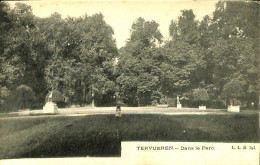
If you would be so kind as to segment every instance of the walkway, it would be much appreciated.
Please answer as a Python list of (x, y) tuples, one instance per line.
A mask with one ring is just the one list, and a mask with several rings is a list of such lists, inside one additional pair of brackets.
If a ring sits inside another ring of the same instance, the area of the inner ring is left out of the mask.
[[(240, 114), (254, 114), (259, 113), (259, 111), (251, 110), (242, 111), (238, 113), (234, 112), (227, 112), (227, 110), (223, 109), (214, 109), (200, 110), (197, 108), (186, 108), (178, 109), (174, 107), (163, 108), (153, 107), (121, 107), (121, 113), (122, 115), (131, 114), (152, 114), (173, 115), (210, 115), (208, 114), (216, 115), (220, 115), (227, 114), (225, 115)], [(44, 114), (43, 115), (42, 110), (36, 110), (17, 112), (8, 113), (4, 114), (0, 114), (0, 118), (10, 118), (10, 117), (14, 118), (33, 117), (31, 118), (44, 117), (51, 117), (72, 116), (78, 116), (99, 115), (114, 115), (116, 107), (76, 107), (74, 108), (59, 108), (59, 113), (57, 114), (52, 115), (48, 114)]]

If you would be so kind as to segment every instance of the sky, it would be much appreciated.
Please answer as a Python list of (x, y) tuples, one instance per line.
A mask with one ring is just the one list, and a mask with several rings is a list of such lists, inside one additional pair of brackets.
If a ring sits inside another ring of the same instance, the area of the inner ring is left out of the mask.
[[(211, 15), (215, 9), (216, 1), (157, 1), (159, 0), (151, 1), (146, 0), (140, 1), (118, 1), (120, 0), (112, 1), (87, 1), (18, 1), (32, 6), (33, 14), (39, 17), (49, 17), (52, 13), (57, 12), (61, 14), (64, 19), (68, 16), (77, 17), (82, 16), (86, 14), (90, 16), (97, 13), (102, 13), (107, 24), (109, 24), (114, 30), (114, 37), (116, 41), (117, 47), (119, 48), (125, 45), (125, 41), (130, 37), (130, 30), (133, 23), (138, 17), (142, 17), (148, 21), (154, 20), (160, 25), (159, 29), (166, 40), (169, 35), (168, 31), (171, 20), (177, 20), (181, 13), (181, 10), (188, 9), (192, 9), (195, 15), (196, 15), (196, 19), (200, 20), (206, 15)], [(15, 2), (9, 2), (12, 8)]]

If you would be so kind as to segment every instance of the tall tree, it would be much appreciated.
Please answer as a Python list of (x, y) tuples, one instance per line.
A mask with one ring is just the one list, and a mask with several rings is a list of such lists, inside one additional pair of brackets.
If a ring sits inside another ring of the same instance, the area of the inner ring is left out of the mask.
[(38, 78), (35, 78), (35, 69), (34, 69), (36, 65), (33, 59), (34, 53), (32, 47), (32, 43), (33, 39), (32, 39), (31, 35), (35, 26), (34, 17), (30, 6), (20, 3), (16, 3), (14, 9), (7, 8), (5, 18), (5, 22), (1, 27), (5, 26), (5, 30), (8, 30), (8, 33), (3, 34), (5, 39), (4, 43), (1, 47), (1, 69), (3, 73), (3, 77), (2, 81), (5, 85), (8, 90), (13, 90), (21, 84), (25, 84), (33, 88), (33, 89), (37, 89), (35, 81)]
[(210, 46), (207, 51), (210, 58), (208, 58), (209, 63), (214, 63), (211, 67), (213, 70), (212, 79), (215, 85), (218, 90), (217, 93), (220, 94), (225, 84), (229, 83), (233, 79), (238, 79), (242, 82), (244, 90), (244, 99), (249, 107), (251, 102), (254, 102), (256, 108), (258, 106), (259, 98), (259, 50), (259, 30), (259, 9), (259, 4), (254, 2), (219, 2), (217, 5), (208, 29), (209, 29), (211, 36)]
[(203, 58), (203, 53), (204, 53), (199, 44), (200, 34), (199, 26), (199, 22), (195, 18), (195, 16), (192, 10), (183, 10), (177, 21), (171, 21), (169, 29), (171, 40), (168, 41), (164, 47), (166, 53), (167, 59), (164, 63), (162, 73), (163, 77), (161, 78), (163, 93), (168, 95), (168, 97), (176, 97), (176, 95), (180, 95), (182, 99), (187, 101), (191, 98), (192, 90), (193, 89), (201, 87), (204, 87), (204, 74), (206, 67), (205, 61)]
[(142, 18), (138, 18), (133, 24), (131, 30), (131, 35), (125, 47), (121, 48), (120, 53), (119, 59), (119, 63), (117, 67), (117, 72), (119, 72), (119, 76), (116, 81), (120, 94), (125, 102), (132, 105), (151, 105), (152, 97), (158, 88), (159, 79), (158, 74), (158, 63), (155, 59), (158, 52), (157, 49), (158, 45), (162, 42), (162, 36), (158, 29), (158, 24), (153, 21), (146, 21)]
[(106, 101), (112, 101), (108, 99), (106, 100), (102, 98), (108, 96), (106, 97), (112, 98), (114, 91), (114, 85), (112, 71), (113, 59), (117, 52), (115, 42), (112, 37), (113, 31), (111, 27), (105, 23), (102, 13), (91, 16), (86, 16), (79, 18), (69, 18), (65, 20), (62, 19), (56, 14), (49, 19), (59, 19), (53, 22), (60, 22), (61, 26), (54, 26), (59, 27), (54, 34), (60, 34), (60, 36), (56, 38), (50, 36), (52, 42), (56, 49), (53, 56), (49, 61), (49, 64), (46, 71), (47, 76), (46, 79), (50, 87), (51, 87), (60, 91), (70, 99), (71, 103), (79, 104), (81, 105), (89, 102), (89, 97), (93, 96), (97, 104), (102, 104)]

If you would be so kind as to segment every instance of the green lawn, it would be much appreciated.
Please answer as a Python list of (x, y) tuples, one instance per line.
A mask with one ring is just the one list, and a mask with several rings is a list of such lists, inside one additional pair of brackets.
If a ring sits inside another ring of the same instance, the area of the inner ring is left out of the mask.
[(111, 115), (81, 116), (59, 116), (0, 119), (0, 159), (15, 158), (44, 157), (91, 156), (120, 156), (121, 141), (183, 141), (196, 142), (200, 141), (207, 142), (258, 142), (258, 115), (248, 114), (228, 114), (224, 115), (124, 115), (118, 119)]

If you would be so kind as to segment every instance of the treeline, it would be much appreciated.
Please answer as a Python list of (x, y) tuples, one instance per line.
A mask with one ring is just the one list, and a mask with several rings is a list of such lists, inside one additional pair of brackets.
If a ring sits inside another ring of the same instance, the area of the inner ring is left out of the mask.
[(94, 100), (96, 106), (104, 106), (120, 101), (125, 104), (133, 106), (141, 106), (161, 104), (168, 104), (174, 106), (176, 102), (176, 98), (178, 94), (183, 105), (193, 107), (203, 103), (211, 107), (218, 108), (224, 107), (230, 104), (237, 104), (249, 108), (258, 108), (259, 93), (259, 4), (252, 2), (218, 2), (212, 17), (206, 16), (200, 21), (196, 20), (193, 10), (183, 10), (177, 20), (172, 20), (169, 29), (170, 36), (168, 41), (164, 41), (162, 35), (158, 29), (159, 24), (154, 21), (147, 21), (142, 18), (136, 19), (131, 28), (131, 34), (124, 47), (117, 49), (113, 35), (113, 29), (105, 22), (102, 14), (88, 15), (76, 18), (69, 17), (64, 19), (57, 12), (46, 18), (39, 18), (33, 15), (31, 7), (21, 3), (16, 3), (15, 7), (11, 9), (7, 3), (0, 2), (0, 9), (0, 101), (1, 111), (9, 111), (24, 108), (40, 108), (44, 105), (46, 96), (50, 90), (55, 91), (60, 106), (73, 105), (85, 106)]

